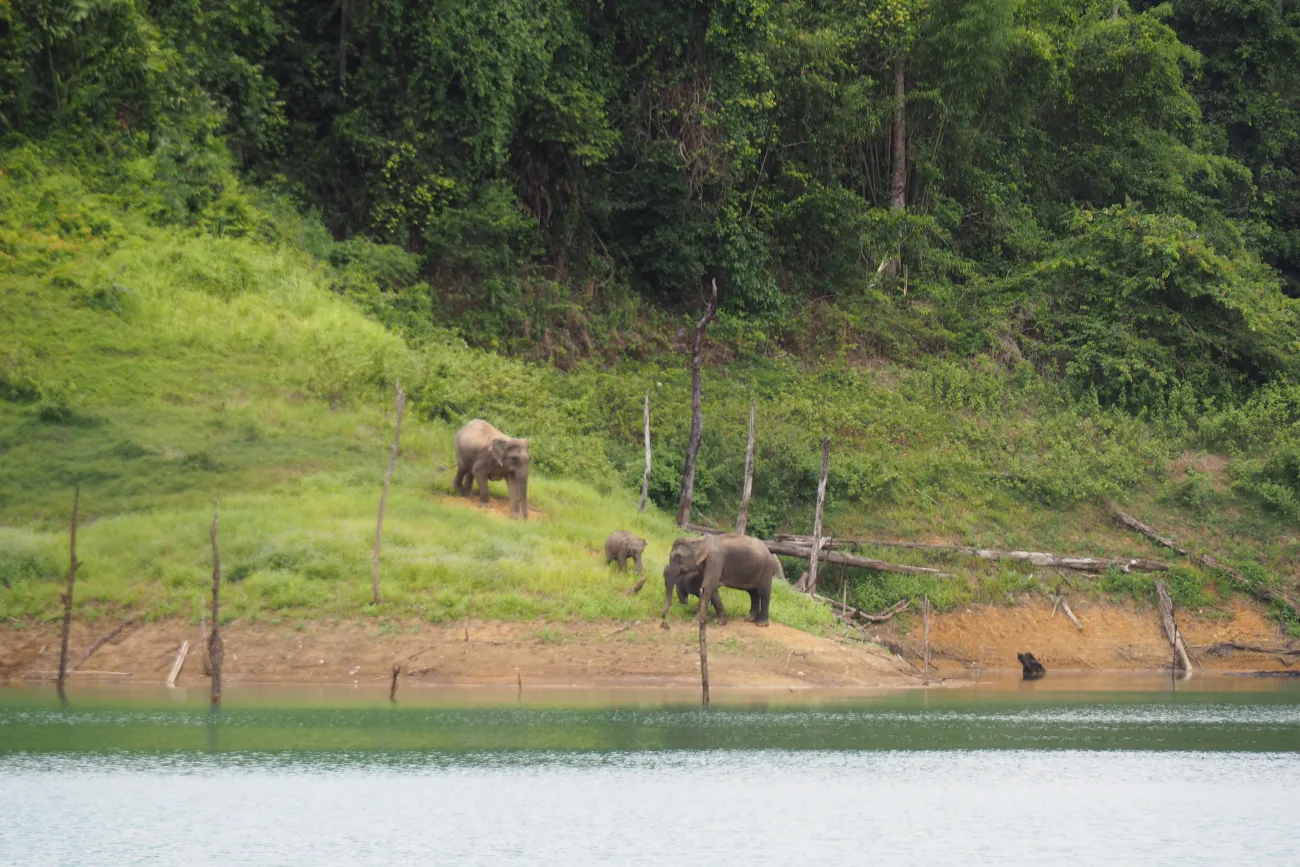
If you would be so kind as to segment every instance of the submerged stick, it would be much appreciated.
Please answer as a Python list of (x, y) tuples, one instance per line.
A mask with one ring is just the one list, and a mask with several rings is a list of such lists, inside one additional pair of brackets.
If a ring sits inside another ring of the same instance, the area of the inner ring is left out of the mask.
[(176, 680), (183, 666), (187, 656), (190, 645), (189, 640), (184, 640), (179, 648), (177, 656), (169, 673), (166, 683), (167, 688), (174, 688)]
[(395, 436), (385, 477), (379, 506), (375, 542), (372, 558), (372, 604), (378, 605), (381, 601), (380, 582), (380, 564), (383, 520), (388, 492), (400, 448), (400, 433), (405, 403), (405, 394), (398, 383), (396, 387), (396, 425)]
[(210, 708), (215, 710), (220, 706), (222, 698), (222, 667), (224, 659), (224, 646), (220, 631), (220, 590), (221, 576), (218, 538), (219, 497), (214, 500), (214, 513), (210, 531), (213, 560), (212, 595), (212, 626), (208, 641), (208, 654), (211, 675), (210, 688)]
[(392, 668), (390, 691), (390, 702), (395, 703), (398, 686), (398, 681), (401, 670), (401, 665), (397, 663), (393, 663)]
[(70, 629), (72, 615), (73, 597), (76, 573), (79, 565), (76, 555), (76, 538), (79, 503), (79, 483), (74, 492), (74, 504), (70, 525), (70, 563), (66, 581), (66, 588), (62, 596), (64, 611), (62, 626), (60, 659), (56, 683), (56, 689), (61, 702), (66, 703), (65, 686), (67, 671)]
[[(699, 648), (701, 672), (702, 694), (702, 706), (708, 708), (710, 701), (707, 644), (707, 624), (706, 617), (701, 617), (699, 621)], [(704, 611), (707, 607), (707, 600), (702, 600), (700, 610)]]

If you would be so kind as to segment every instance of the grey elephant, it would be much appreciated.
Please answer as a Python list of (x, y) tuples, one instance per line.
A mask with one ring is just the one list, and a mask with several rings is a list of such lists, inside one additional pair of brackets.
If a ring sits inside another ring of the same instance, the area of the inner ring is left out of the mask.
[(477, 482), (480, 502), (485, 505), (489, 503), (488, 480), (503, 480), (507, 483), (511, 518), (517, 517), (526, 520), (528, 516), (527, 485), (530, 460), (529, 443), (527, 439), (509, 437), (482, 419), (474, 419), (462, 427), (456, 435), (454, 443), (457, 462), (457, 472), (454, 485), (461, 495), (470, 496), (473, 482)]
[(675, 541), (665, 571), (665, 605), (661, 615), (661, 624), (665, 626), (674, 588), (684, 603), (687, 593), (698, 595), (701, 601), (697, 616), (702, 620), (707, 616), (706, 600), (713, 605), (719, 624), (726, 625), (727, 617), (717, 589), (721, 586), (744, 590), (750, 594), (751, 606), (746, 621), (764, 627), (768, 625), (773, 579), (785, 577), (780, 563), (761, 541), (739, 534), (719, 534), (698, 539), (680, 538)]
[(643, 575), (642, 553), (646, 547), (646, 540), (624, 530), (616, 530), (609, 535), (605, 542), (605, 554), (607, 563), (615, 563), (621, 571), (626, 569), (626, 561), (630, 559), (634, 561), (637, 575)]

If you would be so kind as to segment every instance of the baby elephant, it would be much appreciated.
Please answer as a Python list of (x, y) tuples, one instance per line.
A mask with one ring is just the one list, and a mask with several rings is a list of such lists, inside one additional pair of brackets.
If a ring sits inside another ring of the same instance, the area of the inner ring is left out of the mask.
[(639, 575), (643, 574), (642, 554), (646, 546), (646, 540), (624, 530), (616, 530), (609, 535), (605, 542), (605, 554), (607, 563), (616, 563), (620, 570), (626, 570), (626, 560), (631, 559), (635, 562), (636, 571)]

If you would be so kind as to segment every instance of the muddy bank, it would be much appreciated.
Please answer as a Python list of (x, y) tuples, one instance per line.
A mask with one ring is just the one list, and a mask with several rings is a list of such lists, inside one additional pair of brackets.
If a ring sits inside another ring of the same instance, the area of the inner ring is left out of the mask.
[[(370, 684), (389, 680), (393, 664), (401, 664), (405, 681), (435, 685), (507, 685), (596, 686), (699, 687), (698, 636), (692, 623), (661, 631), (657, 621), (636, 623), (523, 623), (475, 622), (448, 624), (305, 621), (301, 626), (233, 623), (225, 626), (225, 683)], [(725, 627), (709, 626), (710, 681), (717, 687), (758, 688), (878, 687), (911, 685), (917, 681), (906, 664), (882, 649), (833, 637), (821, 638), (777, 624), (765, 629), (735, 620)], [(177, 685), (195, 686), (205, 682), (198, 628), (190, 623), (167, 621), (130, 627), (97, 650), (72, 681), (164, 682), (184, 639), (192, 643)], [(0, 628), (0, 682), (29, 683), (52, 677), (58, 665), (59, 637), (55, 627)], [(87, 647), (118, 624), (101, 620), (92, 627), (74, 624), (69, 661), (79, 661)]]
[[(1083, 628), (1079, 631), (1059, 609), (1054, 612), (1051, 603), (1037, 598), (1015, 607), (971, 605), (948, 613), (933, 612), (931, 620), (932, 658), (941, 669), (1018, 668), (1016, 653), (1031, 651), (1049, 670), (1134, 671), (1168, 669), (1172, 655), (1155, 608), (1132, 603), (1092, 602), (1082, 598), (1069, 601)], [(1276, 655), (1236, 651), (1223, 655), (1205, 653), (1206, 647), (1225, 642), (1285, 648), (1289, 640), (1279, 634), (1278, 622), (1267, 620), (1259, 608), (1238, 601), (1227, 613), (1207, 615), (1185, 610), (1178, 613), (1179, 627), (1197, 670), (1228, 672), (1285, 670), (1289, 667)], [(921, 619), (914, 611), (908, 624), (892, 622), (869, 633), (902, 650), (908, 659), (919, 660), (923, 642)], [(1300, 655), (1290, 658), (1291, 668), (1300, 668)], [(1290, 645), (1300, 647), (1300, 641), (1291, 638)]]

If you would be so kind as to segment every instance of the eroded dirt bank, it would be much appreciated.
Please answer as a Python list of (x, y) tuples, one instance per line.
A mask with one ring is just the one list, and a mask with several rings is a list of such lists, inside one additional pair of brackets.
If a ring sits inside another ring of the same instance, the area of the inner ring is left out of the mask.
[[(1171, 652), (1156, 610), (1148, 606), (1071, 599), (1071, 607), (1083, 628), (1079, 631), (1059, 609), (1038, 598), (1014, 607), (971, 605), (946, 613), (932, 612), (930, 632), (933, 660), (941, 669), (1018, 667), (1016, 653), (1030, 651), (1049, 669), (1092, 670), (1155, 670), (1169, 667)], [(1285, 648), (1289, 641), (1279, 634), (1278, 624), (1265, 618), (1260, 609), (1238, 601), (1228, 614), (1205, 615), (1190, 611), (1178, 612), (1178, 625), (1196, 665), (1211, 671), (1268, 671), (1288, 668), (1277, 655), (1243, 652), (1207, 653), (1209, 646), (1227, 642)], [(908, 623), (893, 622), (869, 632), (902, 651), (908, 659), (919, 660), (923, 642), (922, 618), (913, 610)], [(1291, 667), (1300, 668), (1300, 656), (1292, 656)], [(1291, 638), (1289, 646), (1300, 647), (1300, 641)]]
[[(222, 628), (226, 647), (224, 677), (227, 683), (353, 684), (389, 680), (393, 663), (401, 664), (406, 678), (430, 684), (515, 684), (520, 677), (528, 685), (583, 686), (686, 686), (699, 684), (698, 634), (693, 624), (678, 624), (666, 632), (657, 623), (459, 623), (451, 624), (308, 621), (300, 626), (232, 623)], [(915, 683), (908, 666), (886, 651), (856, 642), (817, 637), (777, 624), (765, 629), (734, 620), (725, 627), (709, 626), (710, 676), (714, 686), (767, 688), (904, 686)], [(201, 683), (203, 658), (196, 625), (176, 621), (143, 624), (126, 629), (92, 656), (73, 679), (158, 684), (166, 679), (183, 639), (192, 642), (178, 685)], [(29, 682), (52, 677), (58, 663), (59, 637), (55, 627), (0, 628), (0, 681)], [(71, 638), (70, 665), (81, 659), (87, 647), (117, 624), (101, 621), (92, 627), (75, 623)]]

